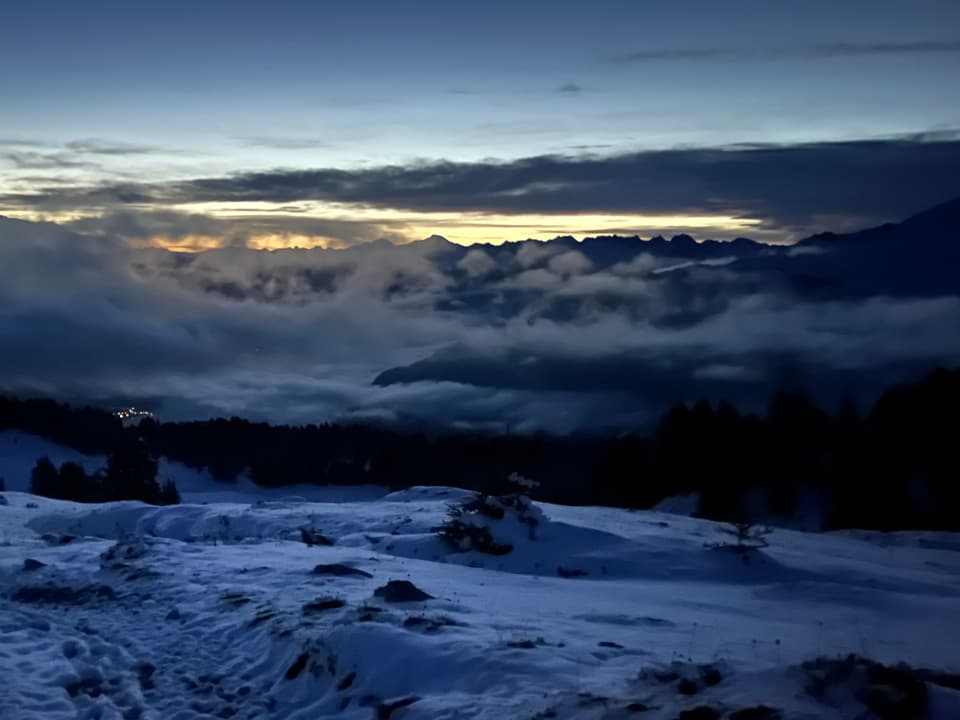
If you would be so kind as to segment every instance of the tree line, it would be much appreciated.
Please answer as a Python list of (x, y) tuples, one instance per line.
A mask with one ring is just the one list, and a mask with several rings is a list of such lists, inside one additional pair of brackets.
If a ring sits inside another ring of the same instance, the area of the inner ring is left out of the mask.
[(157, 480), (158, 463), (150, 454), (146, 446), (138, 438), (128, 437), (109, 455), (105, 469), (89, 474), (78, 463), (65, 462), (58, 469), (48, 457), (40, 457), (31, 472), (30, 493), (50, 498), (88, 503), (136, 500), (157, 505), (178, 504), (181, 499), (175, 483), (170, 479), (162, 484)]
[[(117, 417), (96, 408), (75, 408), (50, 400), (25, 400), (0, 396), (0, 426), (35, 433), (82, 452), (112, 455), (124, 449), (129, 459), (137, 446), (148, 459), (162, 456), (211, 473), (218, 481), (231, 482), (245, 472), (259, 485), (324, 484), (383, 484), (395, 489), (418, 485), (454, 485), (484, 492), (514, 471), (539, 481), (535, 500), (646, 509), (671, 496), (696, 492), (700, 517), (738, 522), (756, 516), (790, 519), (810, 503), (817, 507), (827, 529), (854, 527), (885, 530), (918, 528), (960, 530), (960, 453), (955, 448), (956, 416), (960, 403), (960, 370), (938, 369), (919, 381), (890, 388), (865, 412), (849, 397), (830, 410), (816, 406), (803, 391), (776, 391), (763, 414), (746, 414), (727, 403), (676, 404), (648, 432), (611, 435), (503, 435), (463, 432), (424, 433), (397, 428), (342, 424), (287, 426), (252, 422), (238, 418), (172, 423), (147, 419), (134, 428), (124, 428)], [(92, 497), (126, 495), (124, 476), (107, 468)], [(68, 467), (59, 487), (77, 485), (77, 469)], [(151, 485), (140, 485), (136, 492), (159, 499)]]

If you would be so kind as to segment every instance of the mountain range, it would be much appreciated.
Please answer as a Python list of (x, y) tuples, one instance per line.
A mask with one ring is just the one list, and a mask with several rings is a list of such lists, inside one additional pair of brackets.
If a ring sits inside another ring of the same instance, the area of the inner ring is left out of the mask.
[(145, 398), (172, 418), (243, 412), (250, 417), (296, 422), (336, 419), (418, 420), (447, 424), (570, 430), (587, 425), (632, 425), (676, 401), (709, 397), (756, 407), (778, 386), (800, 386), (828, 400), (846, 392), (864, 395), (938, 365), (956, 365), (960, 350), (960, 197), (896, 223), (845, 234), (820, 233), (791, 245), (768, 245), (747, 239), (699, 242), (687, 235), (651, 238), (606, 236), (463, 246), (437, 236), (401, 246), (382, 241), (336, 250), (315, 249), (266, 251), (234, 246), (194, 254), (131, 246), (116, 238), (78, 234), (53, 224), (0, 219), (0, 336), (3, 389), (49, 393), (66, 399)]

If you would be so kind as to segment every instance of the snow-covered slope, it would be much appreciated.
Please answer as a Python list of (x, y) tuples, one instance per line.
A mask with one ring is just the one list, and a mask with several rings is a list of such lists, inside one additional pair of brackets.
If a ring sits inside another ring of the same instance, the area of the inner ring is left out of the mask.
[(78, 463), (87, 472), (93, 472), (106, 465), (106, 456), (85, 455), (35, 435), (11, 430), (0, 431), (0, 479), (2, 477), (8, 490), (21, 491), (29, 490), (31, 472), (38, 459), (48, 457), (55, 465), (59, 466), (66, 462)]
[[(394, 718), (581, 718), (776, 717), (734, 714), (761, 705), (782, 709), (784, 717), (849, 718), (864, 710), (862, 689), (875, 680), (867, 666), (800, 667), (809, 658), (855, 653), (886, 663), (899, 661), (955, 672), (960, 670), (955, 634), (960, 625), (960, 538), (947, 535), (808, 534), (776, 530), (768, 549), (747, 564), (731, 553), (705, 547), (723, 535), (714, 523), (660, 513), (539, 505), (544, 517), (533, 538), (515, 534), (513, 553), (501, 556), (453, 553), (430, 532), (465, 492), (450, 488), (414, 488), (376, 501), (320, 503), (276, 499), (157, 508), (134, 503), (83, 506), (8, 491), (0, 516), (0, 715), (19, 720), (69, 718)], [(392, 604), (375, 592), (390, 580), (408, 580), (433, 598)], [(957, 692), (930, 683), (931, 718), (960, 718)], [(332, 544), (309, 546), (300, 540), (303, 527)]]

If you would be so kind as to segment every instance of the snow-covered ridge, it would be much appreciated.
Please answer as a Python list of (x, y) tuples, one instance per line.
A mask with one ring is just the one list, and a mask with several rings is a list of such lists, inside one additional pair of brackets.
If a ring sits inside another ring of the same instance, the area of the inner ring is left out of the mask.
[[(745, 564), (738, 556), (706, 547), (723, 535), (717, 524), (669, 514), (537, 504), (541, 518), (534, 540), (517, 534), (511, 554), (457, 553), (434, 534), (452, 504), (470, 495), (454, 488), (413, 488), (376, 500), (336, 503), (306, 502), (295, 498), (155, 507), (133, 502), (83, 506), (9, 491), (0, 510), (0, 670), (0, 716), (22, 718), (377, 718), (626, 718), (648, 706), (650, 717), (671, 718), (701, 705), (729, 712), (761, 705), (783, 709), (787, 717), (850, 717), (858, 703), (854, 686), (867, 671), (851, 666), (849, 686), (820, 699), (801, 691), (813, 670), (799, 665), (814, 657), (856, 653), (878, 660), (960, 671), (951, 629), (960, 626), (960, 541), (949, 535), (808, 534), (775, 530), (763, 555)], [(391, 580), (408, 580), (432, 599), (392, 604), (376, 593)], [(931, 684), (933, 707), (956, 712), (956, 693)], [(307, 546), (301, 529), (332, 543)]]

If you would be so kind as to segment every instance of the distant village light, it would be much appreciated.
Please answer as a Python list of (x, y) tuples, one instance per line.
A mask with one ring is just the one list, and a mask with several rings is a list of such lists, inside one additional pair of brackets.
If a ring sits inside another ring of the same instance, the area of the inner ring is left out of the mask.
[(152, 412), (131, 406), (131, 407), (122, 408), (114, 412), (114, 415), (119, 418), (124, 426), (136, 425), (146, 418), (153, 418), (154, 416)]

